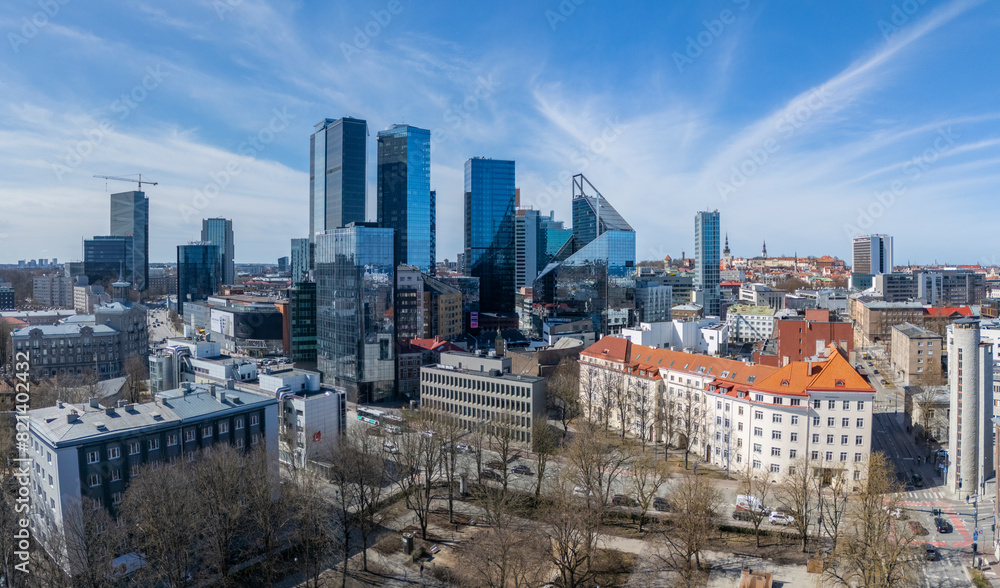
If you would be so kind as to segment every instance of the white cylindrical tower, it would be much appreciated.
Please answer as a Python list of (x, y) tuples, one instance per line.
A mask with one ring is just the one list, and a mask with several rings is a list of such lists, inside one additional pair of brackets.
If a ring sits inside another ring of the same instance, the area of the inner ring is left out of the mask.
[(949, 369), (950, 411), (948, 485), (958, 499), (964, 499), (968, 496), (976, 493), (979, 486), (980, 458), (981, 453), (979, 445), (981, 419), (980, 392), (980, 352), (980, 332), (978, 320), (970, 319), (956, 321), (952, 327), (952, 344), (949, 349)]

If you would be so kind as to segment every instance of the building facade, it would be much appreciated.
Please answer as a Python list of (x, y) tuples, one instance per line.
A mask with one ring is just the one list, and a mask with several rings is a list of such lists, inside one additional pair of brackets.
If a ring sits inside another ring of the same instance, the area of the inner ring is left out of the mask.
[(205, 300), (211, 295), (217, 293), (221, 278), (221, 272), (219, 246), (206, 242), (193, 242), (186, 245), (177, 245), (178, 314), (184, 315), (183, 307), (185, 301)]
[(464, 183), (464, 275), (479, 278), (480, 284), (479, 311), (513, 313), (515, 304), (515, 162), (476, 157), (466, 161)]
[(451, 340), (460, 336), (463, 332), (463, 309), (462, 292), (457, 288), (435, 278), (424, 275), (423, 279), (424, 313), (424, 330), (422, 338), (431, 339), (438, 337), (445, 340)]
[(48, 307), (71, 308), (75, 305), (73, 293), (74, 279), (60, 274), (34, 276), (33, 281), (33, 291), (32, 298), (38, 303)]
[(149, 202), (144, 192), (138, 191), (130, 191), (121, 193), (112, 194), (110, 204), (110, 234), (115, 237), (131, 237), (129, 258), (132, 262), (129, 272), (125, 274), (125, 278), (130, 281), (134, 288), (141, 291), (147, 289), (149, 276)]
[(394, 253), (397, 264), (418, 267), (420, 272), (432, 275), (436, 272), (436, 248), (435, 203), (431, 197), (430, 180), (430, 131), (407, 125), (394, 125), (377, 134), (377, 220), (380, 227), (394, 229)]
[(384, 402), (395, 395), (395, 361), (394, 306), (395, 266), (393, 252), (393, 230), (378, 227), (371, 223), (352, 223), (345, 228), (330, 230), (316, 236), (317, 346), (317, 369), (323, 374), (324, 382), (345, 388), (350, 401), (363, 403)]
[(290, 358), (293, 363), (308, 368), (314, 368), (316, 364), (316, 282), (299, 282), (288, 290), (290, 334)]
[(123, 273), (128, 277), (136, 274), (134, 255), (134, 238), (130, 236), (95, 236), (84, 241), (84, 266), (86, 275), (90, 283), (95, 283), (99, 281), (111, 281), (116, 279)]
[(695, 269), (694, 286), (697, 298), (696, 303), (703, 305), (705, 316), (721, 316), (720, 267), (720, 214), (716, 211), (701, 211), (696, 214), (695, 221)]
[(949, 449), (946, 484), (959, 500), (982, 493), (986, 481), (994, 475), (993, 434), (992, 420), (994, 415), (992, 344), (981, 342), (979, 322), (975, 320), (960, 320), (949, 328), (948, 362), (949, 386), (951, 399), (949, 425)]
[(737, 304), (728, 308), (726, 318), (729, 334), (729, 341), (737, 343), (767, 341), (773, 334), (775, 319), (775, 309), (769, 306), (757, 306)]
[(337, 119), (325, 119), (316, 124), (310, 139), (310, 212), (309, 241), (315, 244), (315, 234), (342, 227), (354, 222), (365, 222), (366, 199), (366, 166), (367, 160), (366, 143), (368, 131), (366, 121), (348, 117)]
[(878, 274), (893, 273), (893, 237), (883, 234), (870, 234), (853, 237), (852, 245), (853, 259), (851, 271), (851, 288), (861, 290), (871, 287), (873, 283), (873, 277)]
[(891, 366), (896, 380), (901, 381), (904, 386), (919, 385), (936, 385), (941, 383), (942, 375), (942, 346), (943, 338), (938, 334), (908, 323), (892, 326), (891, 339)]
[(220, 280), (222, 284), (235, 285), (234, 244), (234, 234), (231, 219), (217, 218), (211, 218), (202, 220), (201, 241), (210, 243), (219, 247)]
[(309, 280), (309, 271), (314, 267), (313, 260), (313, 255), (315, 247), (314, 243), (308, 238), (296, 238), (291, 240), (290, 272), (292, 285)]

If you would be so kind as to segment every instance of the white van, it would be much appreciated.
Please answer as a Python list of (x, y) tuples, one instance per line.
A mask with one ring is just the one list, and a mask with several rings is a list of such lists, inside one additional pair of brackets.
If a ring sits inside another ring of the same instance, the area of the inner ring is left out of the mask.
[(770, 510), (763, 505), (761, 500), (758, 497), (749, 495), (738, 495), (736, 499), (736, 507), (751, 511), (758, 513), (769, 514)]

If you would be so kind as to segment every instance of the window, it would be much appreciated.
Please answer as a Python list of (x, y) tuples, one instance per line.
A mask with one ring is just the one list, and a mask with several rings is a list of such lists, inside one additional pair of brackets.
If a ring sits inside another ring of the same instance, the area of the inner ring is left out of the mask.
[[(258, 444), (260, 440), (260, 434), (255, 432), (252, 436), (251, 445), (254, 446)], [(695, 445), (697, 445), (697, 440), (694, 441)]]
[(117, 505), (121, 504), (123, 495), (122, 492), (114, 492), (112, 496), (113, 500), (113, 505)]
[(99, 451), (91, 451), (87, 453), (87, 463), (90, 464), (99, 463)]
[(185, 442), (194, 442), (196, 439), (196, 434), (195, 430), (192, 429), (190, 430), (185, 431)]
[(819, 452), (817, 451), (812, 451), (811, 454), (811, 458), (812, 460), (816, 460), (819, 459)]
[(754, 414), (754, 419), (757, 420), (762, 420), (763, 418), (763, 412), (761, 411), (755, 411)]
[[(797, 450), (793, 449), (789, 449), (789, 458), (794, 460), (797, 456)], [(790, 473), (794, 473), (793, 469)]]
[(762, 448), (761, 444), (754, 444), (753, 447), (753, 452), (756, 453), (760, 453), (762, 452)]
[(842, 435), (841, 438), (841, 444), (844, 445), (848, 444), (848, 435)]
[(840, 460), (841, 462), (845, 462), (847, 461), (848, 453), (846, 452), (841, 452), (840, 455)]
[(755, 469), (759, 469), (761, 468), (761, 464), (760, 460), (753, 460), (753, 465), (751, 466)]
[(835, 425), (835, 418), (833, 417), (828, 417), (827, 426), (830, 427), (834, 427)]
[(857, 462), (861, 462), (862, 460), (862, 453), (855, 453), (854, 457), (854, 461)]
[(195, 452), (190, 450), (187, 454), (188, 462), (193, 462), (195, 459)]
[(116, 468), (111, 471), (111, 480), (112, 482), (116, 482), (121, 480), (121, 470), (117, 468)]
[(101, 482), (99, 474), (90, 474), (88, 477), (88, 483), (90, 487), (95, 487), (100, 486)]
[(148, 442), (148, 450), (152, 451), (154, 450), (158, 450), (159, 446), (159, 439), (149, 439)]
[(781, 438), (781, 431), (776, 430), (772, 430), (772, 440), (780, 440)]
[(225, 421), (223, 421), (218, 423), (218, 431), (221, 435), (222, 434), (228, 433), (229, 427), (229, 423)]
[(853, 473), (853, 479), (856, 480), (860, 480), (860, 471), (856, 470)]
[(829, 444), (833, 444), (834, 442), (834, 435), (830, 434), (826, 436), (826, 443)]
[(744, 427), (743, 423), (741, 422), (740, 421), (737, 425), (738, 431), (743, 431)]
[(819, 400), (814, 400), (813, 403), (813, 408), (816, 409), (820, 409), (821, 407), (821, 401)]
[(51, 487), (49, 488), (54, 487), (54, 480), (52, 475), (48, 475), (48, 485)]
[(178, 438), (176, 434), (168, 434), (167, 437), (167, 446), (174, 446), (178, 444)]
[(832, 461), (833, 459), (833, 452), (829, 452), (828, 450), (825, 455), (827, 461)]
[(781, 449), (777, 447), (772, 447), (771, 450), (771, 455), (776, 457), (780, 457), (781, 453)]
[(235, 430), (239, 430), (244, 428), (244, 422), (242, 417), (238, 417), (235, 421)]
[(792, 415), (791, 418), (791, 425), (798, 425), (799, 417), (796, 415)]
[(813, 419), (813, 426), (816, 427), (820, 426), (820, 417), (816, 416), (814, 416)]
[(860, 411), (864, 410), (865, 402), (863, 401), (858, 401), (857, 404), (858, 410)]
[(108, 450), (108, 460), (116, 459), (120, 459), (120, 448), (116, 446), (117, 447), (110, 447)]
[(798, 436), (796, 432), (792, 432), (791, 434), (790, 432), (790, 441), (793, 442), (797, 442), (797, 438)]
[(800, 406), (801, 404), (801, 399), (790, 399), (790, 405), (793, 406)]
[(137, 441), (130, 441), (129, 444), (129, 455), (136, 455), (140, 453), (140, 443)]
[(819, 434), (813, 434), (812, 437), (812, 442), (815, 443), (819, 443), (820, 438)]
[(857, 428), (863, 428), (864, 426), (864, 420), (863, 418), (859, 418), (856, 420), (856, 424)]
[(213, 428), (212, 425), (202, 426), (202, 437), (205, 438), (211, 437), (213, 432)]
[(130, 475), (133, 477), (138, 476), (140, 471), (140, 465), (138, 464), (132, 464), (130, 470)]
[(250, 418), (250, 426), (254, 426), (259, 424), (259, 415), (251, 415)]
[(836, 401), (834, 400), (829, 400), (828, 403), (828, 409), (833, 410), (835, 410), (836, 406)]
[(849, 418), (843, 418), (842, 421), (842, 427), (849, 427), (849, 422), (850, 422)]
[(755, 427), (753, 433), (755, 437), (761, 437), (763, 434), (763, 429), (760, 427)]
[(790, 476), (794, 476), (796, 471), (795, 466), (789, 466), (788, 471), (788, 475)]
[(773, 473), (779, 473), (780, 471), (780, 465), (776, 464), (770, 464), (770, 472)]
[(781, 423), (782, 421), (782, 416), (779, 414), (773, 414), (772, 417), (772, 422), (775, 423)]
[(864, 440), (863, 436), (859, 436), (856, 436), (856, 445), (863, 445), (863, 440)]
[(843, 400), (843, 410), (848, 411), (846, 410), (850, 410), (850, 401), (845, 400), (844, 402)]
[(739, 406), (738, 409), (738, 415), (743, 415), (744, 413), (744, 408), (743, 406)]

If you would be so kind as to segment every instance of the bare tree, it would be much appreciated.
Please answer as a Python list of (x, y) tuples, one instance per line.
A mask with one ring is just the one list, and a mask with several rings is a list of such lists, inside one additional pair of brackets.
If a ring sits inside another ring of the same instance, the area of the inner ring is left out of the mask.
[[(341, 577), (341, 586), (346, 587), (350, 554), (352, 529), (352, 502), (351, 498), (353, 469), (351, 463), (359, 457), (348, 442), (334, 444), (329, 446), (329, 481), (335, 488), (335, 498), (331, 506), (332, 519), (339, 531), (339, 535), (331, 535), (331, 542), (342, 550), (343, 566)], [(353, 437), (372, 437), (367, 431), (356, 426), (350, 434)]]
[(490, 421), (488, 426), (491, 444), (494, 450), (498, 452), (499, 458), (503, 465), (500, 473), (503, 492), (507, 492), (510, 474), (508, 465), (513, 456), (518, 431), (507, 415), (500, 414)]
[[(24, 517), (17, 505), (17, 490), (19, 485), (13, 474), (20, 468), (12, 460), (19, 457), (15, 440), (15, 420), (13, 414), (0, 414), (0, 464), (4, 464), (0, 469), (0, 576), (9, 579), (13, 582), (16, 577), (24, 574), (14, 568), (20, 562), (16, 555), (18, 540), (15, 536), (20, 531), (20, 520)], [(26, 469), (29, 464), (25, 462)]]
[(398, 463), (399, 471), (396, 477), (396, 481), (405, 497), (406, 505), (417, 517), (423, 539), (427, 538), (427, 528), (432, 499), (433, 486), (438, 477), (441, 454), (440, 441), (435, 438), (434, 423), (422, 414), (409, 415), (407, 419), (424, 433), (406, 435), (402, 436)]
[(669, 476), (665, 461), (658, 460), (657, 456), (643, 454), (636, 458), (632, 468), (631, 487), (639, 504), (640, 512), (638, 523), (638, 531), (642, 532), (647, 513), (660, 489), (666, 484)]
[(459, 442), (464, 434), (459, 420), (450, 415), (426, 407), (422, 410), (431, 414), (442, 442), (441, 459), (443, 473), (448, 489), (448, 500), (449, 522), (454, 523), (454, 503), (456, 487), (459, 481), (459, 465), (461, 453), (458, 448)]
[(579, 367), (579, 397), (581, 405), (581, 410), (585, 417), (593, 422), (598, 422), (599, 418), (596, 412), (600, 406), (601, 388), (601, 371), (597, 367), (582, 363)]
[(0, 318), (0, 373), (10, 363), (13, 356), (12, 340), (11, 335), (14, 330), (13, 326), (4, 319)]
[(937, 437), (939, 432), (948, 429), (947, 409), (941, 410), (938, 389), (922, 385), (912, 387), (912, 396), (913, 408), (916, 415), (916, 432), (920, 437), (925, 439)]
[(349, 459), (346, 464), (348, 479), (347, 487), (354, 510), (354, 519), (361, 537), (362, 568), (368, 571), (368, 548), (372, 534), (377, 530), (380, 520), (378, 510), (389, 479), (385, 456), (377, 437), (365, 434), (350, 435), (340, 441), (350, 448)]
[(164, 585), (173, 588), (182, 588), (192, 585), (191, 579), (197, 571), (197, 559), (194, 555), (203, 525), (194, 488), (193, 469), (184, 464), (162, 465), (155, 462), (145, 467), (131, 480), (120, 509), (132, 536), (134, 551), (145, 555), (145, 565), (136, 572), (137, 580), (146, 585)]
[[(752, 522), (757, 547), (760, 547), (760, 527), (764, 521), (768, 520), (769, 514), (765, 507), (769, 499), (770, 487), (769, 475), (762, 470), (752, 468), (749, 463), (747, 466), (738, 472), (737, 482), (739, 492), (751, 497), (750, 508), (746, 510), (749, 522)], [(754, 496), (760, 502), (755, 504), (753, 500)]]
[(126, 359), (124, 367), (126, 380), (123, 392), (124, 399), (131, 403), (138, 403), (143, 400), (148, 389), (148, 358), (144, 355), (136, 355)]
[(645, 451), (646, 445), (654, 434), (656, 419), (656, 397), (650, 389), (651, 381), (634, 377), (629, 379), (629, 392), (632, 399), (632, 407), (634, 415), (635, 432), (640, 439), (642, 450)]
[(568, 466), (576, 484), (585, 490), (588, 508), (602, 515), (610, 502), (613, 487), (617, 479), (622, 475), (623, 467), (631, 457), (629, 450), (620, 440), (609, 437), (595, 425), (589, 424), (581, 427), (567, 451)]
[(716, 529), (714, 520), (716, 512), (721, 504), (721, 494), (706, 478), (693, 475), (684, 475), (669, 486), (667, 498), (675, 514), (672, 525), (664, 525), (660, 535), (662, 542), (658, 557), (678, 573), (686, 585), (691, 585), (704, 575), (700, 557), (712, 533)]
[(815, 486), (816, 477), (812, 473), (809, 461), (805, 458), (799, 458), (789, 466), (785, 475), (776, 489), (776, 499), (786, 513), (794, 517), (790, 526), (799, 534), (803, 552), (807, 551), (809, 530), (813, 522), (813, 513), (817, 510)]
[(625, 438), (628, 429), (629, 416), (632, 412), (632, 377), (626, 372), (621, 372), (608, 370), (604, 373), (608, 376), (607, 383), (607, 388), (620, 428), (620, 437)]
[[(673, 393), (669, 393), (669, 387), (660, 397), (657, 402), (656, 411), (656, 421), (657, 435), (663, 438), (666, 447), (672, 446), (673, 442), (677, 418), (677, 400)], [(669, 452), (665, 451), (665, 457)]]
[(542, 486), (546, 469), (549, 461), (556, 450), (556, 435), (549, 426), (547, 418), (535, 418), (533, 421), (531, 437), (532, 446), (536, 457), (536, 480), (535, 497), (536, 501), (540, 498)]
[(829, 579), (837, 586), (857, 586), (863, 588), (892, 588), (916, 585), (914, 536), (907, 526), (896, 520), (893, 513), (899, 506), (899, 484), (895, 479), (891, 465), (880, 451), (872, 454), (867, 463), (860, 490), (854, 494), (847, 517), (844, 540), (838, 542), (838, 548), (826, 573)]
[(335, 517), (331, 507), (324, 498), (320, 490), (324, 482), (315, 474), (299, 469), (290, 470), (291, 482), (288, 486), (289, 500), (294, 506), (292, 513), (293, 539), (297, 547), (297, 556), (301, 561), (302, 569), (305, 574), (307, 588), (320, 588), (323, 584), (319, 576), (323, 570), (323, 563), (333, 543), (335, 530), (331, 524)]
[(275, 575), (281, 540), (290, 529), (291, 513), (287, 495), (282, 492), (280, 476), (268, 467), (269, 460), (264, 446), (260, 445), (246, 457), (247, 470), (245, 474), (249, 479), (247, 498), (248, 515), (253, 534), (256, 538), (259, 551), (263, 557), (261, 568), (265, 585), (273, 585), (276, 579)]
[(482, 484), (483, 479), (482, 477), (484, 461), (484, 449), (488, 442), (489, 437), (486, 423), (482, 423), (473, 427), (469, 434), (470, 448), (476, 469), (477, 483)]
[(678, 432), (681, 438), (678, 446), (684, 449), (685, 470), (689, 464), (689, 455), (696, 444), (698, 434), (702, 432), (705, 415), (703, 395), (697, 391), (693, 392), (687, 390), (683, 392), (684, 398), (678, 409)]
[(563, 427), (563, 437), (568, 433), (568, 424), (578, 415), (580, 408), (581, 388), (584, 384), (581, 380), (579, 362), (568, 357), (560, 361), (556, 369), (547, 382), (546, 390), (549, 403), (559, 412), (559, 417)]
[(216, 567), (221, 575), (221, 585), (231, 585), (231, 567), (240, 561), (239, 556), (244, 544), (244, 537), (248, 527), (249, 514), (247, 509), (249, 478), (246, 474), (249, 466), (244, 454), (229, 444), (219, 444), (203, 450), (194, 466), (193, 485), (198, 498), (199, 514), (201, 521), (201, 533), (204, 538), (204, 548), (202, 552), (208, 562)]
[(539, 543), (539, 537), (532, 532), (533, 528), (523, 519), (518, 518), (516, 514), (523, 506), (523, 499), (518, 495), (483, 486), (480, 490), (480, 504), (485, 512), (484, 521), (488, 528), (462, 548), (463, 561), (473, 572), (473, 583), (477, 585), (504, 588), (508, 586), (523, 587), (538, 586), (542, 578), (541, 554), (546, 548)]
[(109, 588), (117, 584), (115, 577), (118, 572), (112, 568), (112, 561), (121, 554), (125, 538), (123, 530), (107, 510), (99, 503), (87, 497), (83, 497), (79, 509), (64, 518), (64, 533), (68, 564), (73, 571), (73, 584), (81, 588)]
[(593, 575), (591, 564), (592, 558), (597, 548), (598, 532), (601, 516), (600, 512), (589, 508), (582, 508), (570, 491), (567, 484), (561, 484), (551, 497), (551, 504), (544, 514), (543, 519), (544, 531), (552, 545), (549, 550), (550, 562), (558, 570), (563, 588), (575, 588), (589, 582)]

